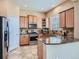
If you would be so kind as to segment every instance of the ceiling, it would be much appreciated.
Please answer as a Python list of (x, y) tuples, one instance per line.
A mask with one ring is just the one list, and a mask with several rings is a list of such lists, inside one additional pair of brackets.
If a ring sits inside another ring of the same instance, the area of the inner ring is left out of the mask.
[(46, 12), (60, 4), (66, 0), (10, 0), (13, 2), (17, 4), (22, 8), (28, 10), (32, 10), (42, 12)]

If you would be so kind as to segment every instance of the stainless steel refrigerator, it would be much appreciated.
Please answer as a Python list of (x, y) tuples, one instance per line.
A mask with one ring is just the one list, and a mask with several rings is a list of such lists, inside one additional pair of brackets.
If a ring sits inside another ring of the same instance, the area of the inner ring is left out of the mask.
[(8, 51), (9, 43), (8, 45), (9, 41), (9, 29), (7, 17), (1, 16), (0, 17), (0, 59), (7, 59), (8, 55)]

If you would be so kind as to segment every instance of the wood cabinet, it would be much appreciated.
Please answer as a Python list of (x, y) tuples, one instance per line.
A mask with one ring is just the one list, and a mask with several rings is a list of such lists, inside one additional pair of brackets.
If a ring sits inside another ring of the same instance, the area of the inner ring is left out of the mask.
[(26, 16), (20, 16), (20, 28), (28, 28), (28, 20)]
[(43, 52), (43, 43), (39, 41), (38, 42), (37, 50), (38, 54), (38, 59), (43, 59), (43, 55), (44, 57)]
[(27, 35), (21, 35), (20, 38), (20, 45), (28, 45), (29, 43), (29, 36)]
[(37, 24), (37, 16), (32, 15), (28, 15), (29, 23), (30, 24)]
[(66, 14), (65, 16), (66, 13), (65, 12), (61, 12), (60, 15), (60, 25), (61, 29), (63, 27), (65, 27), (65, 23), (66, 17), (65, 19)]
[(74, 9), (72, 8), (66, 11), (66, 26), (67, 28), (74, 27)]
[(33, 16), (29, 15), (28, 17), (29, 21), (29, 24), (32, 24), (33, 22)]
[(20, 27), (23, 28), (24, 28), (24, 22), (25, 24), (24, 20), (24, 17), (20, 16)]
[(37, 24), (37, 17), (35, 15), (34, 17), (33, 20), (34, 18), (33, 23), (36, 24)]
[(25, 28), (28, 28), (28, 19), (29, 18), (25, 17)]
[(65, 27), (68, 28), (73, 28), (74, 26), (74, 8), (70, 8), (72, 9), (69, 9), (60, 13), (60, 27), (64, 27), (63, 28)]

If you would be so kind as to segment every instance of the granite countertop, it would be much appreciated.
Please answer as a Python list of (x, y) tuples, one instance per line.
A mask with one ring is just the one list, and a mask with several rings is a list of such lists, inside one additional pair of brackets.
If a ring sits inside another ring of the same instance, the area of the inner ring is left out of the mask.
[(70, 43), (74, 42), (78, 42), (79, 40), (79, 39), (75, 39), (71, 37), (58, 36), (49, 36), (47, 37), (42, 37), (38, 38), (38, 42), (41, 42), (47, 45), (57, 45)]

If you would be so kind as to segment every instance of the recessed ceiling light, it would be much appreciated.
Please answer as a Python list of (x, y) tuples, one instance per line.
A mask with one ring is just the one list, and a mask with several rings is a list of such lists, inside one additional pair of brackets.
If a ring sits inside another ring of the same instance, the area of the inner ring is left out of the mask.
[(52, 9), (56, 4), (55, 3), (55, 5), (51, 5)]
[(26, 8), (29, 6), (25, 5), (23, 6)]
[(44, 8), (41, 8), (42, 11)]

